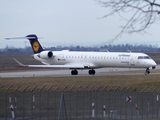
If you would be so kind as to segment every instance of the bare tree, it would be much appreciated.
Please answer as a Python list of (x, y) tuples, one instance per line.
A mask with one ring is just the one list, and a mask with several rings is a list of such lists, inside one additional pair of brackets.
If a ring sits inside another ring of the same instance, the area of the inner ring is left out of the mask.
[[(111, 16), (115, 14), (118, 14), (122, 19), (126, 21), (126, 22), (122, 27), (121, 31), (118, 33), (114, 39), (114, 40), (117, 39), (122, 36), (122, 34), (126, 32), (130, 34), (133, 33), (138, 33), (142, 34), (146, 33), (146, 30), (154, 23), (158, 22), (160, 19), (160, 0), (99, 0), (98, 2), (108, 9), (108, 13), (102, 18), (105, 18)], [(126, 14), (128, 18), (124, 18)]]

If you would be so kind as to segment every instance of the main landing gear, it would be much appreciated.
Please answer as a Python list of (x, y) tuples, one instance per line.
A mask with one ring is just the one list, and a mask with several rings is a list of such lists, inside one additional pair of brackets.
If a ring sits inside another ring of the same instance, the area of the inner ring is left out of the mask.
[(95, 74), (95, 70), (93, 69), (92, 69), (88, 71), (89, 75), (94, 75)]
[(147, 74), (145, 75), (150, 74), (150, 72), (149, 68), (147, 68), (145, 74)]
[[(78, 75), (78, 71), (75, 69), (74, 68), (71, 72), (71, 75)], [(95, 70), (93, 69), (91, 69), (88, 71), (89, 75), (94, 75), (95, 74)]]
[(78, 75), (78, 71), (75, 69), (74, 68), (71, 72), (71, 75)]

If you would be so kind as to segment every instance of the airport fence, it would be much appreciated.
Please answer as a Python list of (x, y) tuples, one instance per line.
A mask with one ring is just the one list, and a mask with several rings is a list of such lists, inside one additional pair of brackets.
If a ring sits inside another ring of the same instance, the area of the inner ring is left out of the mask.
[(160, 96), (159, 88), (147, 87), (114, 86), (90, 85), (82, 85), (78, 86), (74, 85), (73, 86), (65, 85), (67, 86), (56, 85), (52, 85), (48, 87), (45, 85), (38, 88), (37, 89), (38, 85), (35, 85), (32, 89), (28, 89), (30, 85), (23, 87), (20, 85), (13, 89), (13, 86), (11, 85), (7, 88), (3, 90), (3, 85), (0, 85), (0, 120), (11, 120), (11, 119), (15, 120), (19, 119), (40, 120), (79, 120), (83, 119), (90, 120), (98, 120), (102, 119), (111, 120), (134, 120), (149, 119), (151, 120), (156, 119), (160, 119), (160, 107), (159, 94)]

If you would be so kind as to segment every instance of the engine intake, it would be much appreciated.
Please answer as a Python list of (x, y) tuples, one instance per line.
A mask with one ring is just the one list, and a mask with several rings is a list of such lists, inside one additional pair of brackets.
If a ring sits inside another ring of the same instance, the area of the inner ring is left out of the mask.
[(43, 51), (39, 54), (40, 58), (42, 58), (44, 59), (51, 58), (53, 57), (53, 55), (52, 51)]

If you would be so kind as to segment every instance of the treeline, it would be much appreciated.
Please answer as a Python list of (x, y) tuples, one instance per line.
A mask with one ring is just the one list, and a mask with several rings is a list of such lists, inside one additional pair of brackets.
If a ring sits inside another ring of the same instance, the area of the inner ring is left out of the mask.
[[(79, 51), (102, 51), (119, 52), (129, 52), (127, 51), (136, 52), (142, 52), (146, 53), (151, 52), (160, 52), (160, 48), (156, 46), (148, 45), (134, 45), (124, 44), (126, 45), (122, 44), (116, 45), (108, 44), (110, 45), (96, 46), (78, 46), (80, 45), (76, 46), (61, 46), (51, 47), (45, 48), (45, 50), (49, 50), (56, 51), (62, 50)], [(26, 53), (33, 54), (32, 48), (31, 47), (21, 48), (10, 48), (6, 47), (5, 49), (1, 49), (1, 54), (4, 53)]]
[(92, 47), (94, 46), (89, 47), (91, 46), (86, 47), (88, 46), (83, 47), (85, 46), (74, 46), (64, 47), (60, 46), (48, 48), (46, 48), (54, 51), (59, 50), (64, 50), (79, 51), (103, 51), (118, 52), (125, 52), (129, 51), (134, 52), (160, 52), (160, 48), (156, 46), (148, 45), (134, 45), (124, 44), (126, 45), (122, 44), (116, 45), (108, 44), (110, 45), (96, 46)]

